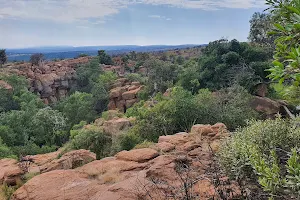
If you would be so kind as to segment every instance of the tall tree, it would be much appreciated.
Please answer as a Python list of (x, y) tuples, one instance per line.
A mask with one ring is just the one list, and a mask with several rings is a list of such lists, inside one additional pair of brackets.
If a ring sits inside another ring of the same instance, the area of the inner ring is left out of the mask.
[(274, 43), (275, 37), (273, 36), (268, 35), (268, 32), (270, 32), (272, 28), (272, 15), (269, 13), (263, 13), (255, 12), (252, 17), (250, 21), (250, 32), (248, 38), (249, 41), (256, 44), (263, 46), (265, 46), (274, 47)]
[(113, 63), (111, 56), (108, 55), (105, 51), (106, 50), (99, 50), (98, 52), (99, 60), (100, 64), (110, 65), (114, 64)]
[(5, 63), (7, 62), (7, 58), (6, 51), (5, 49), (0, 49), (0, 67)]

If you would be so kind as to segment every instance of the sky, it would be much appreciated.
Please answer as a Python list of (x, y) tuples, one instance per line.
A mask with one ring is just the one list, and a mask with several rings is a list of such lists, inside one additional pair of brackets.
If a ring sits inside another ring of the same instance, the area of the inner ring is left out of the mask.
[(123, 45), (153, 45), (204, 44), (224, 37), (230, 39), (237, 39), (240, 41), (246, 41), (250, 27), (249, 21), (253, 13), (258, 11), (261, 12), (265, 9), (264, 0), (0, 0), (0, 48), (19, 48), (41, 46), (55, 46), (59, 45), (78, 46)]

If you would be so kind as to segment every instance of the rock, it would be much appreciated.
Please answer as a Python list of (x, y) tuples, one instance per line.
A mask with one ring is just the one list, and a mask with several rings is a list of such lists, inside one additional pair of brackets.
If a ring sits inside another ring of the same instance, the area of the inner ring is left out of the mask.
[(119, 111), (124, 113), (126, 107), (126, 103), (125, 100), (121, 99), (123, 100), (116, 101), (116, 106)]
[(213, 129), (211, 125), (206, 125), (199, 124), (192, 126), (191, 133), (194, 134), (198, 134), (204, 136), (214, 132)]
[(172, 144), (167, 142), (160, 142), (162, 143), (157, 143), (155, 146), (155, 148), (163, 152), (168, 152), (174, 149), (175, 149), (175, 145)]
[(251, 102), (251, 107), (257, 111), (263, 113), (269, 117), (274, 116), (276, 114), (280, 112), (280, 110), (281, 104), (275, 101), (265, 97), (262, 97), (254, 96)]
[(23, 176), (24, 172), (18, 165), (17, 161), (13, 159), (1, 159), (0, 162), (0, 185), (4, 183), (8, 184), (6, 185), (11, 185), (13, 186), (17, 184), (17, 182), (21, 180), (21, 176), (22, 174)]
[(158, 142), (158, 143), (167, 142), (172, 144), (176, 146), (177, 145), (181, 143), (185, 143), (189, 141), (188, 137), (188, 133), (184, 133), (182, 134), (170, 135), (164, 136), (160, 136)]
[(115, 119), (114, 119), (107, 121), (104, 122), (103, 127), (104, 132), (108, 133), (112, 135), (118, 134), (119, 133), (124, 130), (128, 129), (132, 125), (130, 119), (126, 118), (117, 118)]
[(23, 186), (14, 193), (11, 198), (13, 200), (27, 200), (31, 199), (38, 200), (64, 200), (69, 199), (84, 200), (88, 199), (94, 195), (101, 189), (101, 185), (94, 184), (94, 180), (88, 178), (88, 174), (75, 171), (57, 170), (36, 176), (30, 180)]
[(119, 97), (123, 96), (122, 95), (126, 90), (126, 89), (122, 87), (117, 87), (119, 88), (114, 88), (114, 89), (110, 91), (109, 98), (111, 99)]
[(137, 88), (137, 89), (125, 92), (122, 94), (122, 98), (125, 100), (130, 100), (136, 98), (137, 93), (141, 90), (141, 87)]
[(116, 105), (115, 101), (114, 100), (110, 100), (108, 106), (108, 110), (115, 110), (117, 108)]
[(43, 165), (52, 161), (58, 158), (58, 157), (61, 152), (59, 149), (58, 151), (44, 154), (32, 155), (30, 155), (23, 157), (23, 160), (29, 160), (31, 161), (35, 164), (39, 166)]
[(133, 85), (134, 86), (129, 86), (128, 89), (128, 91), (135, 90), (139, 88), (139, 86)]
[(137, 99), (133, 99), (131, 100), (126, 100), (126, 103), (125, 104), (127, 109), (131, 107), (137, 102), (139, 101)]
[(40, 168), (41, 173), (43, 173), (55, 170), (64, 169), (73, 169), (79, 167), (92, 161), (96, 159), (96, 154), (93, 153), (87, 150), (74, 150), (76, 151), (72, 151), (65, 154), (60, 158), (56, 160), (54, 160), (49, 163), (42, 165)]
[(142, 149), (137, 149), (129, 151), (123, 151), (116, 154), (116, 158), (120, 160), (132, 161), (139, 162), (145, 162), (158, 156), (159, 155), (157, 151), (153, 149), (148, 148), (144, 148)]
[(13, 89), (11, 85), (6, 82), (2, 80), (0, 80), (0, 88), (2, 88), (6, 90), (12, 91)]
[(139, 86), (137, 87), (141, 86), (140, 82), (132, 82), (131, 85), (135, 86)]

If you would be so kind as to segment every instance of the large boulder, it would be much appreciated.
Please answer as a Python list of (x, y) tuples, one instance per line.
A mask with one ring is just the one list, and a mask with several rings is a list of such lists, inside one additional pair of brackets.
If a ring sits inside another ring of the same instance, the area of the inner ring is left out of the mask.
[(135, 99), (137, 94), (141, 89), (141, 87), (137, 88), (137, 89), (125, 92), (122, 94), (122, 98), (125, 100), (128, 100)]
[(1, 159), (0, 162), (0, 185), (4, 183), (5, 183), (8, 185), (16, 185), (21, 178), (21, 177), (24, 173), (24, 172), (19, 166), (17, 161), (13, 159)]
[(103, 127), (104, 132), (108, 133), (112, 135), (114, 135), (120, 133), (120, 132), (129, 128), (132, 126), (131, 120), (128, 118), (117, 118), (107, 121), (104, 122)]
[(50, 162), (45, 164), (40, 167), (40, 172), (43, 173), (55, 170), (64, 169), (73, 169), (81, 166), (90, 162), (94, 160), (96, 160), (96, 154), (91, 152), (87, 150), (75, 150), (64, 154), (61, 158), (53, 160)]
[(120, 160), (132, 161), (139, 162), (145, 162), (154, 158), (158, 156), (159, 155), (157, 151), (153, 149), (148, 148), (145, 148), (141, 149), (137, 149), (129, 151), (123, 151), (116, 154), (116, 158)]
[(266, 115), (267, 117), (271, 117), (280, 112), (281, 104), (278, 102), (265, 97), (254, 96), (251, 102), (251, 107), (257, 111), (262, 113)]

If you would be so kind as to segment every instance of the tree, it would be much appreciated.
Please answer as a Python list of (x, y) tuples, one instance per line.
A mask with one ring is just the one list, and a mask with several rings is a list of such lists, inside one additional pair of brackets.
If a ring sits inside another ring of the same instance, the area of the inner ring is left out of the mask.
[(114, 64), (113, 63), (111, 56), (110, 56), (107, 54), (106, 54), (105, 50), (99, 50), (98, 53), (99, 60), (100, 64), (110, 65)]
[(275, 41), (276, 49), (274, 57), (275, 59), (273, 63), (275, 65), (269, 70), (271, 73), (269, 76), (271, 79), (276, 80), (281, 84), (285, 82), (286, 84), (296, 86), (294, 87), (299, 87), (300, 83), (300, 24), (300, 4), (298, 0), (281, 1), (273, 0), (269, 0), (267, 1), (270, 6), (271, 13), (275, 13), (276, 24), (274, 22), (274, 27), (272, 32), (269, 33), (273, 35), (278, 35), (278, 39)]
[(0, 49), (0, 67), (7, 62), (7, 58), (6, 51), (5, 49)]
[(268, 35), (268, 32), (271, 31), (272, 27), (272, 15), (269, 13), (263, 13), (255, 12), (253, 15), (251, 20), (250, 21), (250, 32), (248, 38), (249, 41), (253, 43), (255, 43), (262, 46), (274, 47), (274, 43), (275, 37), (273, 36)]
[(178, 70), (178, 66), (171, 63), (155, 59), (149, 59), (151, 60), (147, 60), (144, 64), (144, 66), (147, 70), (149, 87), (151, 88), (150, 90), (157, 92), (165, 92), (168, 88), (172, 86), (175, 81), (177, 77)]
[(70, 129), (73, 125), (77, 124), (81, 121), (87, 121), (88, 123), (93, 121), (96, 117), (96, 112), (94, 109), (94, 99), (92, 95), (87, 93), (75, 92), (75, 93), (60, 102), (56, 106), (56, 108), (64, 114), (67, 118), (68, 128)]
[(30, 58), (30, 63), (31, 61), (32, 65), (36, 65), (38, 66), (45, 60), (44, 55), (45, 54), (39, 53), (35, 53), (37, 54), (32, 54)]
[(33, 116), (32, 121), (33, 130), (32, 138), (35, 143), (39, 145), (45, 145), (43, 144), (51, 145), (55, 144), (55, 140), (57, 136), (56, 133), (65, 129), (66, 125), (66, 120), (62, 113), (49, 107), (48, 107), (41, 109)]

